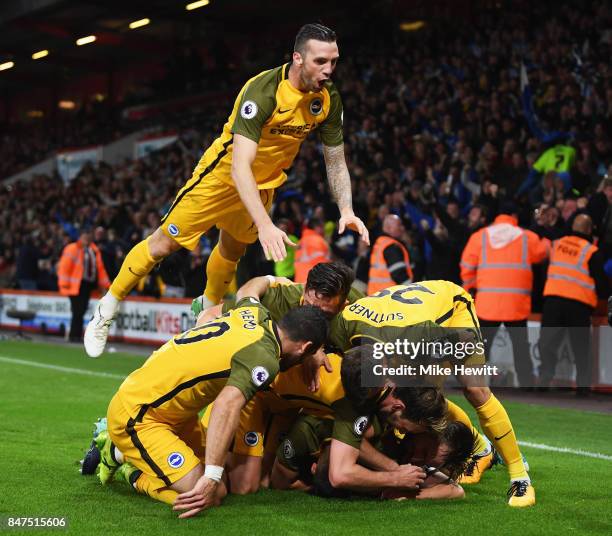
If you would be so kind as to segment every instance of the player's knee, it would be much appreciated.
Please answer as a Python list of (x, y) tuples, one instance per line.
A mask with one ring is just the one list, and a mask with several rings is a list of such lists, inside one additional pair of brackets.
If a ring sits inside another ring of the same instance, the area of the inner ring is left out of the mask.
[(237, 495), (245, 495), (255, 493), (259, 490), (259, 481), (255, 479), (249, 478), (251, 479), (240, 478), (242, 479), (231, 479), (231, 493)]
[(246, 250), (247, 244), (244, 243), (237, 240), (228, 233), (222, 230), (219, 239), (219, 251), (222, 257), (231, 261), (236, 261), (240, 259)]
[(148, 239), (148, 246), (150, 255), (154, 258), (163, 258), (178, 250), (181, 246), (173, 239), (169, 237), (163, 232), (161, 228), (158, 228)]
[(465, 397), (470, 403), (473, 407), (477, 407), (481, 406), (487, 402), (491, 395), (491, 390), (487, 387), (478, 387), (470, 386), (468, 387), (464, 387), (463, 391)]
[(179, 493), (183, 493), (192, 490), (199, 479), (203, 476), (204, 472), (204, 467), (200, 464), (195, 467), (188, 473), (173, 484), (169, 488)]

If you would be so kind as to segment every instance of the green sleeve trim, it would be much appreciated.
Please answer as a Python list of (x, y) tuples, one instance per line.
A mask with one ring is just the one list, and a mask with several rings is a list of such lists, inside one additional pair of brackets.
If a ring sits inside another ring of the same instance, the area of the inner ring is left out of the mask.
[(281, 77), (282, 66), (263, 73), (249, 82), (242, 93), (242, 97), (237, 110), (231, 130), (232, 134), (240, 134), (258, 143), (261, 137), (262, 128), (266, 121), (271, 117), (276, 106), (276, 93)]
[(322, 143), (327, 146), (331, 147), (343, 144), (343, 128), (342, 121), (343, 109), (340, 95), (334, 84), (330, 83), (327, 87), (330, 95), (330, 111), (326, 119), (321, 125), (319, 130)]

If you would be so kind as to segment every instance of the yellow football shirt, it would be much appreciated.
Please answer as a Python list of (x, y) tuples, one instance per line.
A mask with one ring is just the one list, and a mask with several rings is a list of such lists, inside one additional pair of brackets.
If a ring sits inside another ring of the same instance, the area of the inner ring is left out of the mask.
[(225, 385), (232, 385), (241, 390), (247, 401), (259, 390), (264, 389), (273, 381), (279, 370), (280, 346), (275, 328), (267, 310), (253, 298), (246, 298), (238, 303), (236, 309), (212, 321), (176, 336), (152, 354), (142, 367), (131, 373), (119, 388), (118, 395), (130, 416), (140, 422), (144, 416), (168, 424), (178, 424), (196, 416), (198, 412), (213, 401)]
[(202, 179), (210, 173), (226, 184), (234, 184), (231, 177), (232, 143), (234, 134), (240, 134), (258, 143), (257, 155), (252, 165), (253, 174), (259, 189), (271, 189), (280, 186), (286, 179), (286, 171), (292, 164), (303, 141), (311, 131), (318, 129), (323, 143), (329, 146), (337, 146), (343, 142), (342, 129), (342, 105), (340, 96), (333, 83), (329, 82), (319, 92), (301, 92), (287, 80), (290, 63), (261, 73), (249, 80), (241, 90), (221, 134), (203, 155), (195, 170)]

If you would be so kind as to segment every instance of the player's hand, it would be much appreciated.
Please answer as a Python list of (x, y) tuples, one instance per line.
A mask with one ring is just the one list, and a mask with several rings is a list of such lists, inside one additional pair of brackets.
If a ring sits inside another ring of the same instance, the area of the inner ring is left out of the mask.
[(395, 476), (395, 487), (411, 489), (418, 489), (420, 485), (425, 481), (426, 474), (421, 467), (408, 464), (400, 465), (398, 469), (393, 472)]
[(323, 365), (328, 373), (334, 372), (329, 360), (322, 347), (316, 353), (306, 359), (302, 364), (303, 378), (304, 383), (308, 386), (309, 391), (316, 392), (320, 387), (320, 367)]
[(209, 508), (215, 504), (215, 494), (218, 482), (203, 476), (196, 482), (193, 489), (187, 492), (179, 494), (174, 503), (173, 510), (176, 511), (187, 510), (179, 515), (179, 518), (188, 518), (194, 516), (203, 510)]
[(269, 222), (258, 229), (259, 240), (263, 249), (266, 259), (278, 262), (284, 259), (287, 255), (285, 244), (295, 248), (297, 245), (290, 240), (286, 233), (277, 227), (271, 222)]
[(360, 218), (358, 218), (351, 210), (350, 214), (349, 211), (342, 215), (339, 221), (338, 233), (342, 235), (347, 227), (358, 232), (361, 238), (366, 244), (370, 244), (369, 236), (369, 232)]

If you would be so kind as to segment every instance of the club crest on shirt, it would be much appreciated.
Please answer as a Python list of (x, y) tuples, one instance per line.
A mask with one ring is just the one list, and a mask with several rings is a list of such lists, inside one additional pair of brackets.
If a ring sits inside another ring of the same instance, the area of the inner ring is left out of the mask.
[(311, 114), (315, 116), (319, 115), (322, 112), (323, 108), (322, 100), (321, 99), (317, 97), (311, 101), (309, 108)]
[(244, 436), (244, 441), (247, 446), (251, 446), (252, 447), (257, 445), (259, 441), (259, 437), (257, 433), (253, 431), (248, 431)]

